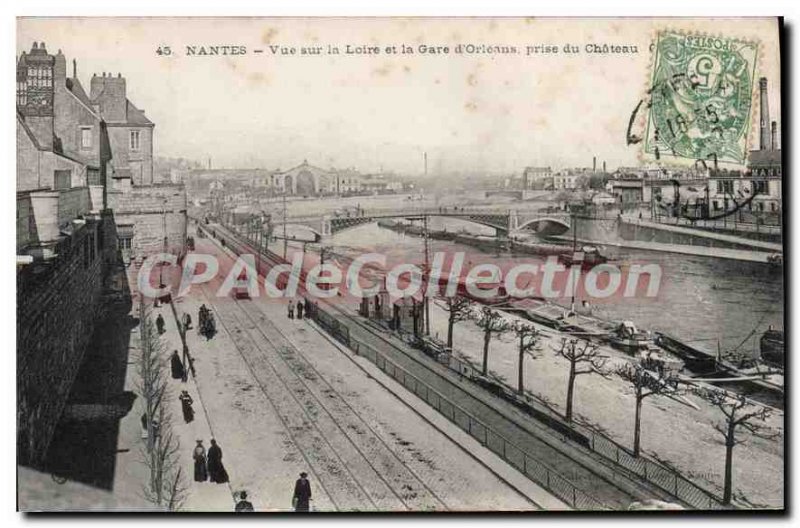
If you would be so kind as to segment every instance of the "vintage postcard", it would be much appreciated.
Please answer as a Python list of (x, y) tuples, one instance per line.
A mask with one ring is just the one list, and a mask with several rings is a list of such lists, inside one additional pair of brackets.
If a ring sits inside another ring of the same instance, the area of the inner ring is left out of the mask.
[(21, 17), (16, 33), (17, 423), (18, 509), (24, 511), (357, 512), (785, 510), (784, 351), (785, 311), (782, 170), (782, 18), (73, 18)]

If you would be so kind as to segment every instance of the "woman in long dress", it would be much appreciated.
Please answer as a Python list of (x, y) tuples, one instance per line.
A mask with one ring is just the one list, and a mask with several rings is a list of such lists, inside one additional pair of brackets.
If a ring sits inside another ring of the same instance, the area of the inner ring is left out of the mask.
[(180, 357), (177, 350), (174, 350), (170, 358), (172, 375), (173, 379), (182, 379), (184, 375), (184, 366)]
[(206, 457), (206, 452), (201, 440), (197, 440), (197, 444), (193, 452), (194, 464), (194, 479), (198, 482), (205, 482), (208, 478), (208, 473)]
[(224, 483), (228, 482), (229, 478), (222, 462), (222, 451), (214, 439), (211, 439), (211, 446), (208, 451), (208, 472), (210, 481), (216, 483)]
[(187, 424), (193, 421), (194, 417), (194, 412), (192, 407), (193, 401), (187, 390), (183, 390), (178, 398), (181, 402), (183, 415), (184, 419)]

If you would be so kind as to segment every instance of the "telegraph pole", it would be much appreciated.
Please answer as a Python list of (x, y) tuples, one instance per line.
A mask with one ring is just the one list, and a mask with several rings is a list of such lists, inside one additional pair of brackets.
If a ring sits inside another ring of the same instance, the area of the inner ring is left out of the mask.
[(282, 204), (283, 202), (283, 259), (286, 260), (287, 256), (287, 246), (288, 240), (287, 242), (286, 224), (287, 216), (286, 193), (286, 189), (284, 189)]
[(423, 293), (425, 316), (425, 331), (426, 335), (430, 335), (430, 322), (429, 299), (427, 293), (429, 287), (430, 275), (429, 241), (428, 232), (428, 215), (423, 215), (423, 232), (424, 236), (425, 272)]
[[(571, 210), (571, 215), (573, 235), (573, 255), (571, 268), (574, 268), (577, 255), (577, 217), (575, 212)], [(572, 296), (571, 301), (571, 313), (575, 315), (575, 304), (577, 284), (580, 274), (580, 267), (577, 278), (573, 272)], [(578, 266), (582, 266), (582, 259)]]

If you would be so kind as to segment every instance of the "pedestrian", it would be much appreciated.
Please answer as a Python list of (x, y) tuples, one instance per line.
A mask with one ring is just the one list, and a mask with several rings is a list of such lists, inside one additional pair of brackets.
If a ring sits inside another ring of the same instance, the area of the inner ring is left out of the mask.
[(197, 331), (202, 332), (206, 319), (207, 313), (207, 309), (205, 305), (204, 304), (199, 308), (198, 321), (199, 327)]
[(208, 473), (210, 481), (216, 483), (220, 484), (228, 482), (229, 478), (222, 462), (222, 451), (215, 439), (210, 439), (211, 446), (208, 451), (207, 461), (208, 465)]
[(141, 425), (142, 429), (141, 438), (143, 439), (147, 439), (148, 437), (148, 423), (147, 416), (146, 412), (141, 415)]
[(194, 467), (194, 480), (198, 482), (205, 482), (208, 478), (208, 473), (206, 457), (206, 452), (201, 440), (197, 439), (197, 444), (193, 451)]
[(308, 512), (310, 509), (310, 502), (312, 495), (310, 484), (307, 478), (307, 472), (301, 472), (300, 477), (296, 482), (293, 497), (293, 507), (296, 512)]
[(304, 301), (306, 317), (312, 317), (313, 319), (313, 314), (311, 308), (311, 302), (309, 298), (305, 298)]
[(255, 511), (252, 503), (247, 500), (247, 491), (241, 491), (239, 495), (239, 500), (235, 506), (235, 512), (239, 513), (240, 512), (253, 512)]
[(158, 314), (156, 321), (157, 330), (159, 334), (163, 334), (165, 330), (165, 322), (161, 314)]
[(291, 300), (290, 299), (288, 306), (288, 318), (290, 319), (294, 319), (294, 302)]
[(297, 318), (298, 320), (302, 320), (303, 316), (304, 306), (302, 301), (298, 301), (297, 306)]
[(184, 316), (184, 330), (188, 330), (192, 328), (192, 321), (191, 317), (189, 313), (185, 313)]
[(193, 403), (193, 400), (186, 390), (183, 390), (178, 398), (181, 402), (184, 419), (187, 424), (193, 421), (194, 417), (194, 412), (192, 407)]
[(172, 378), (175, 379), (183, 379), (185, 374), (184, 366), (179, 355), (177, 350), (174, 350), (170, 358)]

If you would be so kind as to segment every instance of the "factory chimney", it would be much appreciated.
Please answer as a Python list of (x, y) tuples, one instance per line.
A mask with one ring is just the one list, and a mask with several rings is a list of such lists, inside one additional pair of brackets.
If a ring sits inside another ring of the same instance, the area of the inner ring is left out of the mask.
[(767, 78), (763, 77), (759, 79), (760, 95), (760, 150), (771, 150), (769, 125), (770, 127), (769, 109), (767, 93)]
[(596, 156), (595, 155), (593, 158), (593, 172), (596, 172), (596, 165), (597, 167), (596, 160)]
[(777, 127), (777, 122), (772, 120), (771, 125), (771, 141), (772, 149), (774, 150), (778, 150)]
[(606, 162), (604, 159), (603, 164), (603, 173), (606, 173)]

